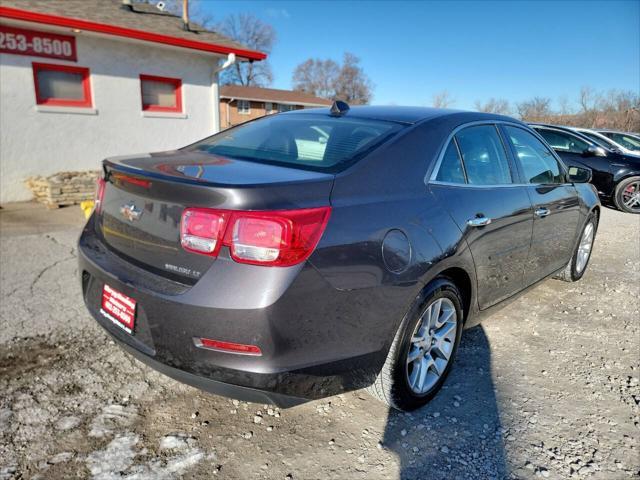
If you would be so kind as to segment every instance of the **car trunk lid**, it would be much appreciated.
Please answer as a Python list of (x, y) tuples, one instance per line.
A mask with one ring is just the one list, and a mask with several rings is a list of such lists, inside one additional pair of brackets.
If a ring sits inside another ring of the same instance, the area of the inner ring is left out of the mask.
[(104, 163), (106, 182), (104, 196), (96, 220), (98, 229), (106, 245), (112, 250), (138, 266), (169, 278), (191, 284), (195, 283), (216, 259), (212, 257), (185, 251), (180, 244), (180, 223), (183, 210), (188, 207), (194, 207), (236, 210), (280, 210), (328, 206), (334, 176), (330, 174), (273, 165), (263, 164), (196, 152), (166, 152), (107, 159)]

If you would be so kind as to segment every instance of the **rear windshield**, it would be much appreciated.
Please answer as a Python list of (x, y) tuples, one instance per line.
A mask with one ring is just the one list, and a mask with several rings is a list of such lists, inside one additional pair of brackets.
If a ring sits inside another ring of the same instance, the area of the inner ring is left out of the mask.
[(370, 151), (402, 128), (401, 124), (383, 121), (312, 114), (274, 115), (233, 128), (208, 138), (185, 149), (199, 151), (262, 163), (271, 163), (316, 170), (340, 170)]

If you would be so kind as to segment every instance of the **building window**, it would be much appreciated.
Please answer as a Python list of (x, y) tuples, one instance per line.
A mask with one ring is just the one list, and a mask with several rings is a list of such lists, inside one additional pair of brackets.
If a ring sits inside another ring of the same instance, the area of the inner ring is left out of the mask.
[(142, 109), (145, 111), (170, 112), (182, 112), (182, 83), (180, 79), (153, 76), (149, 75), (140, 75), (142, 102)]
[(294, 106), (292, 105), (282, 104), (278, 104), (278, 111), (281, 112), (286, 112), (294, 110)]
[(251, 113), (250, 104), (251, 103), (247, 100), (238, 100), (237, 103), (238, 113), (240, 114), (244, 114), (246, 115)]
[(90, 83), (90, 72), (88, 68), (72, 66), (52, 64), (32, 63), (33, 70), (36, 102), (39, 105), (57, 106), (80, 107), (92, 107)]
[(267, 102), (263, 105), (265, 105), (265, 113), (268, 114), (273, 110), (273, 105), (271, 102)]

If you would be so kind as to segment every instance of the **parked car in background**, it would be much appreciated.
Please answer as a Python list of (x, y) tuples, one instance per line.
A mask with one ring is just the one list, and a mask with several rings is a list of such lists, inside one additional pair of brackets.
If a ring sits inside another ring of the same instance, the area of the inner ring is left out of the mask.
[(593, 171), (592, 182), (596, 188), (601, 199), (622, 211), (636, 214), (640, 213), (640, 157), (613, 151), (598, 144), (590, 138), (568, 127), (539, 124), (531, 124), (532, 128), (536, 130), (559, 155), (568, 166), (588, 167)]
[(636, 133), (622, 132), (615, 131), (609, 130), (598, 130), (598, 134), (599, 133), (613, 140), (619, 144), (632, 151), (640, 154), (640, 135)]
[(498, 115), (422, 108), (360, 107), (351, 109), (340, 101), (331, 108), (282, 113), (240, 125), (177, 151), (106, 159), (95, 208), (79, 240), (79, 266), (84, 302), (95, 319), (128, 352), (167, 375), (209, 391), (254, 402), (287, 406), (364, 387), (392, 407), (410, 411), (427, 403), (441, 387), (450, 370), (464, 327), (473, 326), (496, 305), (549, 276), (577, 282), (587, 270), (601, 208), (587, 168), (567, 168), (536, 132), (517, 120)]
[(609, 150), (619, 153), (634, 155), (640, 155), (640, 150), (635, 150), (629, 149), (610, 138), (596, 131), (590, 129), (575, 127), (569, 127), (573, 130), (589, 138), (601, 146), (602, 146)]

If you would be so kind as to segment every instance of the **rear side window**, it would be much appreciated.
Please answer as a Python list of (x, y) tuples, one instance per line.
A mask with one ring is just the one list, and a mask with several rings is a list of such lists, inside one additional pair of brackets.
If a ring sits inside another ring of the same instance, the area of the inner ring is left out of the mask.
[(455, 141), (456, 140), (452, 140), (446, 150), (436, 177), (437, 181), (452, 183), (459, 183), (463, 184), (466, 183), (463, 169), (461, 161)]
[(401, 129), (401, 124), (384, 121), (313, 114), (296, 114), (294, 115), (274, 115), (241, 125), (206, 139), (187, 148), (187, 150), (194, 150), (262, 163), (272, 163), (317, 170), (339, 170), (355, 159), (374, 148)]
[(556, 159), (551, 152), (542, 142), (529, 132), (517, 127), (505, 126), (505, 129), (514, 148), (519, 161), (522, 167), (526, 183), (539, 184), (559, 184), (564, 183), (565, 179), (561, 169)]
[(478, 185), (495, 185), (513, 183), (508, 160), (500, 137), (494, 125), (480, 125), (466, 128), (455, 135), (458, 144), (466, 172), (468, 183)]

